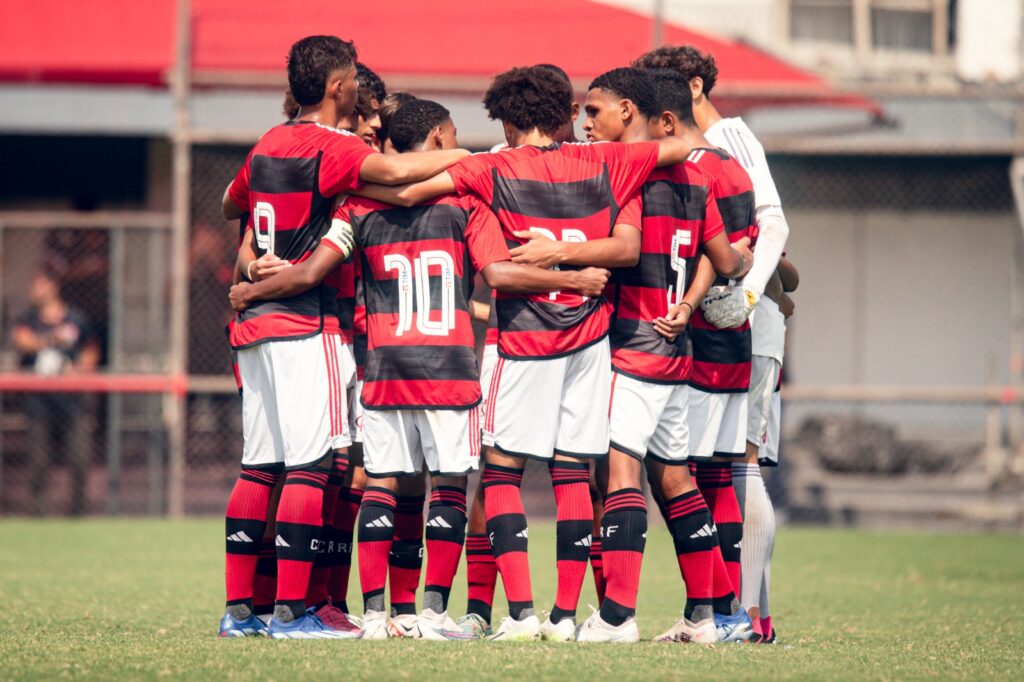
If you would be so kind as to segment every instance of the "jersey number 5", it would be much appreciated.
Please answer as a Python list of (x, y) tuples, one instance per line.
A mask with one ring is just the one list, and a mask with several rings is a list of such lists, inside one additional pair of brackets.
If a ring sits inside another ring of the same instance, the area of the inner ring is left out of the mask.
[[(388, 254), (383, 257), (384, 270), (397, 272), (399, 308), (396, 336), (401, 336), (411, 329), (414, 309), (418, 313), (415, 317), (416, 328), (421, 334), (429, 336), (447, 336), (455, 326), (455, 266), (452, 256), (446, 251), (423, 251), (412, 263), (406, 256), (399, 254)], [(431, 295), (430, 270), (432, 266), (440, 269), (441, 291), (440, 320), (431, 319)]]

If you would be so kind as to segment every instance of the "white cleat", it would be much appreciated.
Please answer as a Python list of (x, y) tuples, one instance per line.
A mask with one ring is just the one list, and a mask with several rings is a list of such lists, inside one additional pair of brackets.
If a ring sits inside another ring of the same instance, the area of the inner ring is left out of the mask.
[(418, 623), (418, 618), (416, 614), (403, 614), (392, 617), (388, 625), (388, 632), (391, 638), (401, 638), (418, 639), (423, 637)]
[(360, 639), (367, 640), (384, 640), (389, 638), (389, 630), (387, 614), (381, 611), (367, 611), (362, 618), (362, 627)]
[(478, 639), (483, 638), (492, 634), (490, 626), (481, 616), (475, 613), (469, 613), (462, 616), (456, 620), (457, 626), (463, 631), (471, 634)]
[(654, 639), (655, 642), (670, 642), (708, 644), (715, 644), (719, 640), (713, 618), (709, 618), (699, 622), (693, 623), (684, 617), (680, 617), (671, 628)]
[(508, 617), (503, 618), (497, 630), (491, 635), (486, 638), (491, 641), (522, 641), (539, 640), (541, 635), (539, 619), (532, 615), (528, 617), (518, 621)]
[(581, 642), (635, 643), (639, 641), (639, 631), (635, 617), (631, 617), (618, 626), (613, 626), (602, 619), (598, 610), (594, 610), (591, 616), (580, 626), (576, 639)]
[(541, 640), (553, 642), (570, 642), (576, 640), (576, 625), (573, 619), (568, 618), (564, 618), (557, 623), (552, 623), (549, 616), (540, 627)]
[(454, 621), (446, 612), (439, 614), (430, 609), (425, 609), (419, 614), (418, 626), (422, 639), (433, 641), (472, 641), (480, 638), (472, 629), (467, 630)]

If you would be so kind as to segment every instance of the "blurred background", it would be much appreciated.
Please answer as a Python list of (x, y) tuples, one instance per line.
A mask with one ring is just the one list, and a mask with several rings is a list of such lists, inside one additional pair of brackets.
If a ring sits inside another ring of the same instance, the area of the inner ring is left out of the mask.
[[(502, 140), (500, 126), (488, 120), (479, 101), (492, 75), (512, 66), (554, 62), (568, 71), (581, 98), (591, 78), (661, 44), (689, 44), (715, 55), (721, 76), (711, 98), (724, 115), (743, 116), (763, 143), (792, 229), (787, 252), (803, 275), (789, 332), (784, 374), (782, 464), (771, 479), (776, 505), (792, 522), (1024, 529), (1024, 79), (1024, 0), (489, 0), (390, 0), (358, 6), (322, 0), (54, 1), (0, 5), (0, 509), (0, 514), (220, 514), (238, 470), (241, 414), (223, 328), (238, 227), (220, 219), (220, 196), (259, 134), (281, 120), (285, 54), (294, 39), (323, 32), (355, 40), (360, 60), (382, 75), (389, 88), (438, 99), (452, 111), (462, 145), (483, 150)], [(546, 471), (538, 468), (527, 475), (533, 509), (552, 509)]]

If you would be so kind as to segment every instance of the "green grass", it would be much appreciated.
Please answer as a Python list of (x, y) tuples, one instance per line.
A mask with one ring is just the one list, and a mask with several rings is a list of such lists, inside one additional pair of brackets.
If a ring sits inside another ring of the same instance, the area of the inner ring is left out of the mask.
[[(218, 640), (213, 633), (221, 611), (223, 535), (221, 521), (94, 520), (86, 521), (0, 521), (0, 679), (57, 678), (309, 678), (332, 679), (396, 678), (457, 680), (519, 676), (534, 679), (647, 679), (860, 678), (883, 679), (938, 678), (1020, 678), (1021, 636), (1024, 631), (1024, 537), (990, 535), (882, 534), (833, 530), (784, 530), (778, 538), (774, 574), (773, 610), (783, 644), (774, 647), (727, 645), (709, 647), (644, 644), (628, 646), (408, 642), (293, 642)], [(642, 634), (648, 638), (669, 625), (681, 607), (681, 585), (667, 532), (654, 525), (648, 542), (639, 607)], [(537, 523), (530, 527), (534, 582), (539, 607), (549, 607), (553, 594), (553, 526)], [(458, 577), (452, 599), (453, 613), (464, 607), (464, 578)], [(595, 599), (588, 579), (581, 605), (581, 616)]]

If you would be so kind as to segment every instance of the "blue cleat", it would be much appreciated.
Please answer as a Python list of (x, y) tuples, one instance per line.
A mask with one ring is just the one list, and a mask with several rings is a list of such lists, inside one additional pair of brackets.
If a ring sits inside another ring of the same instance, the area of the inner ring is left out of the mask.
[(745, 642), (751, 639), (754, 635), (752, 623), (746, 611), (740, 608), (733, 616), (714, 613), (714, 621), (719, 642)]
[(268, 628), (259, 618), (253, 615), (244, 620), (236, 620), (229, 614), (225, 613), (220, 622), (218, 634), (219, 637), (253, 637), (268, 636)]
[(313, 614), (308, 614), (287, 623), (283, 623), (275, 618), (270, 621), (268, 637), (276, 639), (351, 639), (352, 635), (346, 632), (332, 629), (326, 626), (320, 618)]

